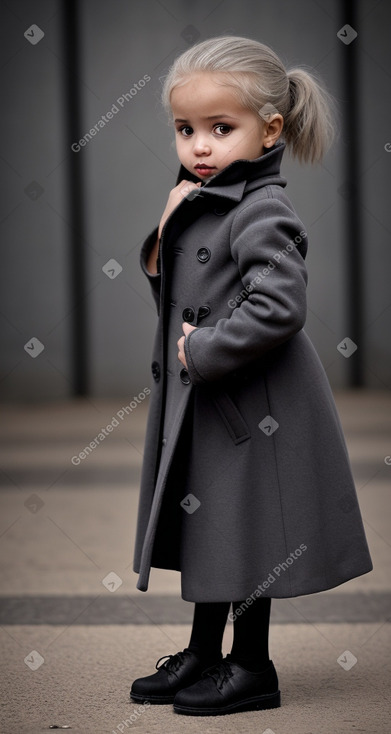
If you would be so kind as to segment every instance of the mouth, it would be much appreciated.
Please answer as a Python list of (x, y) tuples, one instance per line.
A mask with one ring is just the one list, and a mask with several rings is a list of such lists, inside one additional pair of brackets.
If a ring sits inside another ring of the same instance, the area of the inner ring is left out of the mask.
[(208, 166), (205, 164), (196, 164), (195, 169), (200, 176), (210, 175), (212, 173), (216, 170), (216, 166)]

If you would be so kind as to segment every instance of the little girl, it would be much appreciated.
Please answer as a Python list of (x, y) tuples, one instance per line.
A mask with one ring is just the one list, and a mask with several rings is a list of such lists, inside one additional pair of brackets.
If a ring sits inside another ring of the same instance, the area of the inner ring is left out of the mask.
[[(188, 648), (167, 657), (156, 673), (132, 682), (132, 700), (174, 705), (174, 712), (193, 715), (215, 715), (280, 706), (278, 678), (267, 648), (271, 598), (288, 598), (327, 590), (370, 571), (372, 567), (343, 435), (326, 373), (303, 327), (306, 319), (306, 271), (307, 233), (285, 192), (286, 181), (279, 172), (285, 146), (301, 161), (320, 161), (332, 138), (329, 96), (308, 72), (297, 68), (287, 72), (277, 55), (262, 43), (239, 37), (218, 37), (196, 44), (175, 61), (164, 83), (163, 102), (172, 115), (181, 169), (159, 224), (142, 246), (141, 266), (150, 283), (159, 316), (152, 363), (153, 380), (143, 466), (133, 569), (139, 574), (138, 589), (147, 591), (150, 567), (180, 570), (182, 598), (195, 603), (193, 625)], [(233, 643), (230, 654), (222, 658), (222, 637), (232, 603)]]

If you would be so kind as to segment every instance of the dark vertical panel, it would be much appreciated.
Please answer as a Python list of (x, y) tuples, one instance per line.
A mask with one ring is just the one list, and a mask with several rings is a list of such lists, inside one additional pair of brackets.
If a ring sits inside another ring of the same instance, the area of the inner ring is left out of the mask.
[[(362, 228), (361, 215), (360, 156), (360, 145), (361, 137), (360, 122), (358, 49), (360, 38), (357, 8), (359, 4), (357, 0), (344, 0), (341, 4), (341, 29), (347, 24), (358, 33), (357, 37), (349, 43), (342, 42), (340, 47), (343, 91), (342, 122), (344, 129), (344, 175), (345, 181), (342, 191), (345, 202), (345, 223), (347, 295), (347, 334), (359, 348), (349, 359), (347, 365), (349, 372), (349, 386), (354, 387), (363, 387), (363, 355), (365, 351), (363, 337), (363, 313), (364, 309)], [(349, 34), (351, 30), (347, 29), (345, 33)]]
[[(72, 309), (72, 383), (74, 395), (87, 395), (89, 387), (88, 355), (86, 262), (85, 241), (83, 166), (83, 151), (71, 152), (67, 164), (67, 193), (68, 212), (67, 221), (69, 225), (70, 282)], [(62, 0), (62, 37), (65, 67), (64, 72), (64, 88), (66, 124), (66, 149), (69, 153), (72, 143), (81, 139), (83, 135), (82, 121), (80, 79), (81, 34), (77, 0)]]

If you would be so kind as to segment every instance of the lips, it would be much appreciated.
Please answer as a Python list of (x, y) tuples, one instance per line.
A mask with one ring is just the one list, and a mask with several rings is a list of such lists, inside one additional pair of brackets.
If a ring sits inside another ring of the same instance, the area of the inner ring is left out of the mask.
[(208, 166), (204, 164), (197, 164), (194, 168), (198, 173), (203, 174), (209, 173), (214, 170), (215, 170), (216, 167), (214, 166)]

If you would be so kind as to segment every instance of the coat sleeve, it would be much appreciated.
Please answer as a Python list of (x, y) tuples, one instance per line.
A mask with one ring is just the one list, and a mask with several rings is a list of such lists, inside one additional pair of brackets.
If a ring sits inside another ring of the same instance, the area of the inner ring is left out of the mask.
[(185, 354), (190, 378), (193, 384), (201, 384), (217, 380), (261, 357), (265, 353), (289, 339), (303, 327), (306, 317), (306, 294), (307, 274), (304, 261), (307, 245), (307, 237), (302, 223), (294, 212), (283, 202), (278, 199), (269, 198), (256, 201), (237, 214), (231, 230), (231, 254), (237, 264), (243, 288), (238, 290), (238, 298), (227, 301), (227, 306), (233, 310), (229, 317), (219, 319), (214, 327), (201, 327), (191, 332), (185, 339)]
[(158, 234), (158, 227), (156, 227), (143, 243), (140, 254), (140, 262), (141, 268), (149, 281), (152, 293), (158, 312), (159, 313), (160, 298), (161, 278), (159, 256), (157, 262), (157, 268), (158, 272), (155, 274), (150, 273), (147, 268), (147, 263), (150, 252), (155, 244)]

